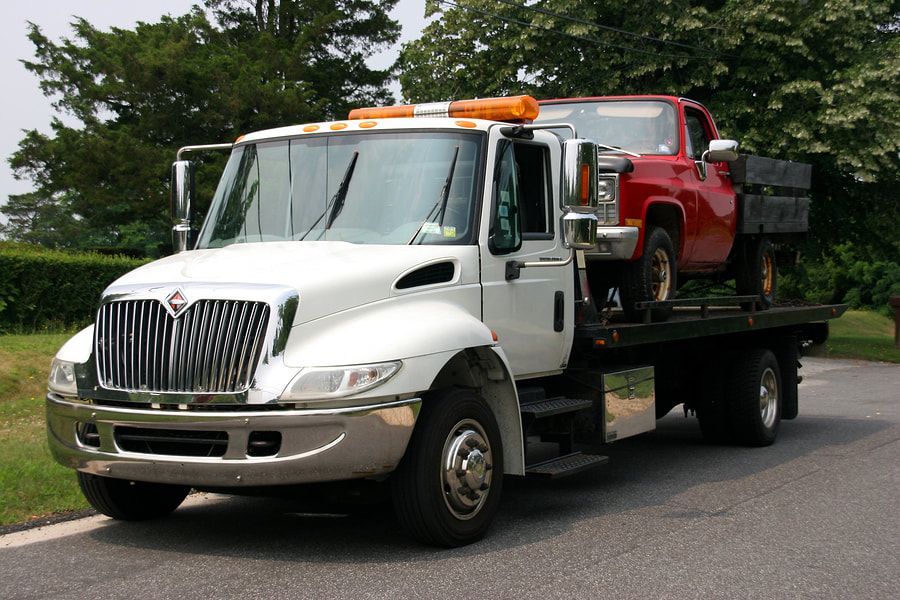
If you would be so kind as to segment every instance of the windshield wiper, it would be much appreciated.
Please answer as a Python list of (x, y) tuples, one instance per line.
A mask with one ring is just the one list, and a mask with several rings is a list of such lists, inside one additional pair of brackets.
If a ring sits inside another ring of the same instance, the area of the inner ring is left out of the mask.
[(640, 158), (642, 155), (637, 153), (622, 149), (622, 148), (595, 142), (595, 145), (603, 149), (627, 154), (631, 156)]
[(354, 152), (350, 162), (347, 167), (341, 182), (338, 188), (324, 210), (300, 238), (298, 241), (303, 241), (307, 236), (319, 223), (326, 214), (329, 215), (323, 233), (330, 228), (336, 218), (340, 213), (343, 207), (349, 187), (350, 181), (353, 175), (359, 154), (359, 152)]
[(408, 245), (411, 245), (419, 235), (426, 223), (428, 223), (433, 212), (439, 207), (439, 226), (443, 225), (444, 215), (449, 198), (449, 195), (456, 164), (460, 150), (460, 146), (456, 146), (452, 160), (443, 186), (438, 200), (431, 208), (423, 221), (409, 240)]

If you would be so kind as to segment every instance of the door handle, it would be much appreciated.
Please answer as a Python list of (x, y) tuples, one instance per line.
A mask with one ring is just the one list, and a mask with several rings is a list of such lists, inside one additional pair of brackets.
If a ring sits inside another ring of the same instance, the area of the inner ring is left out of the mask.
[(561, 291), (556, 291), (554, 298), (554, 319), (553, 324), (555, 332), (562, 332), (564, 328), (564, 321), (565, 323), (564, 314), (565, 309), (564, 306), (564, 293)]

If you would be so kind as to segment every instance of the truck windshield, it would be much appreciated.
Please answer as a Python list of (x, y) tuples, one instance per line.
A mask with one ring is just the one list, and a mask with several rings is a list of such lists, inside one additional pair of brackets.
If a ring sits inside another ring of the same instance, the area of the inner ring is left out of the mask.
[(623, 101), (569, 102), (542, 104), (537, 122), (568, 122), (575, 126), (580, 137), (640, 154), (673, 155), (678, 152), (678, 139), (674, 107), (666, 101), (627, 100)]
[(482, 144), (481, 134), (441, 132), (405, 132), (328, 135), (242, 145), (233, 150), (217, 189), (196, 248), (215, 248), (237, 243), (313, 240), (341, 241), (363, 244), (472, 244), (477, 176)]

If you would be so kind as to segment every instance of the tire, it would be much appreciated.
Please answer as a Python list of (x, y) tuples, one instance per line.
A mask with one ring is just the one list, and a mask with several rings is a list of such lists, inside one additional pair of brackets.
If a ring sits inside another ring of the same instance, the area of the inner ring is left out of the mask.
[(85, 473), (77, 472), (78, 481), (85, 498), (99, 512), (116, 520), (135, 521), (146, 520), (160, 517), (170, 513), (180, 506), (190, 491), (190, 487), (184, 486), (132, 481), (98, 476)]
[[(448, 547), (464, 546), (483, 537), (498, 509), (503, 482), (503, 454), (499, 430), (495, 417), (485, 402), (468, 389), (452, 388), (427, 395), (404, 457), (391, 479), (395, 511), (402, 527), (412, 537), (426, 544)], [(454, 469), (445, 469), (443, 465), (452, 456)], [(466, 466), (469, 461), (474, 461), (474, 467)]]
[(769, 349), (753, 348), (738, 354), (730, 382), (728, 413), (729, 426), (737, 443), (750, 446), (769, 446), (775, 441), (781, 418), (782, 406), (782, 380), (777, 358)]
[[(757, 295), (756, 306), (761, 310), (766, 310), (773, 304), (777, 291), (777, 268), (773, 244), (766, 237), (752, 238), (745, 240), (737, 262), (735, 274), (736, 290), (738, 295)], [(748, 310), (752, 307), (746, 303), (741, 305), (744, 310)]]
[[(667, 231), (659, 227), (651, 227), (645, 234), (642, 256), (635, 261), (623, 265), (621, 283), (619, 290), (622, 307), (627, 319), (631, 321), (641, 321), (644, 313), (633, 306), (638, 302), (673, 299), (677, 285), (677, 259), (672, 241)], [(651, 320), (656, 321), (665, 321), (671, 314), (672, 308), (651, 310)]]

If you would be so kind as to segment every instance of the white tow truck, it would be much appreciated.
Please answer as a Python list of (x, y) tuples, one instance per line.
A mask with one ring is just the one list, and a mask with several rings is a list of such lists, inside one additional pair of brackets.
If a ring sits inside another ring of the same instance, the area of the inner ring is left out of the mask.
[[(584, 268), (597, 236), (598, 147), (567, 124), (533, 123), (539, 107), (532, 97), (519, 97), (355, 110), (347, 120), (285, 127), (243, 135), (235, 143), (182, 148), (173, 167), (173, 234), (178, 253), (133, 270), (110, 285), (100, 299), (95, 323), (68, 340), (52, 362), (47, 401), (48, 444), (57, 461), (76, 470), (82, 491), (97, 511), (125, 521), (158, 517), (177, 509), (191, 488), (239, 492), (318, 482), (369, 479), (389, 484), (400, 524), (419, 541), (446, 546), (466, 545), (484, 535), (499, 506), (504, 476), (558, 477), (603, 464), (605, 456), (575, 449), (581, 441), (607, 443), (653, 429), (657, 418), (681, 403), (697, 414), (705, 437), (761, 446), (773, 442), (780, 420), (797, 415), (798, 345), (827, 336), (826, 320), (840, 315), (842, 305), (743, 312), (720, 300), (670, 301), (676, 314), (666, 323), (627, 323), (592, 300)], [(203, 225), (195, 232), (192, 163), (180, 159), (185, 152), (229, 149), (231, 154)]]

